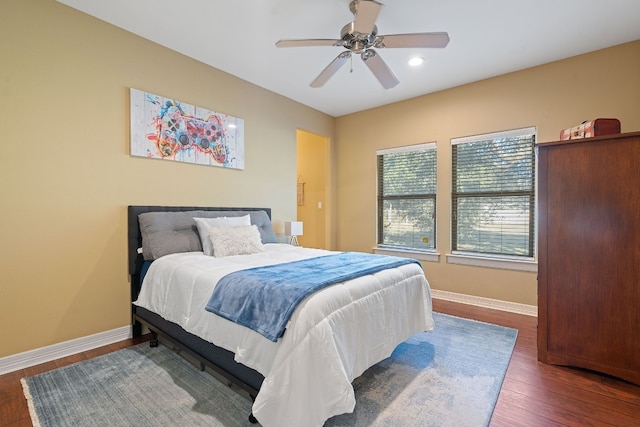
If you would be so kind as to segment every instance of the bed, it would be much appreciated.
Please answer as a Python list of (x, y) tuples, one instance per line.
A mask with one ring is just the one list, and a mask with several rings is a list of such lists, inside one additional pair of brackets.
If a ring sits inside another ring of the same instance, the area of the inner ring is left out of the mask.
[[(279, 243), (271, 226), (271, 210), (266, 208), (128, 206), (128, 242), (134, 336), (141, 335), (143, 324), (157, 337), (164, 339), (197, 361), (202, 369), (209, 367), (234, 385), (244, 390), (254, 401), (250, 420), (266, 427), (320, 426), (331, 416), (353, 411), (355, 398), (351, 382), (368, 368), (389, 356), (397, 345), (415, 333), (433, 328), (429, 285), (419, 264), (405, 263), (341, 282), (337, 285), (326, 285), (300, 302), (292, 312), (283, 333), (271, 337), (205, 310), (212, 291), (222, 280), (246, 269), (291, 265), (351, 255)], [(223, 253), (228, 248), (220, 244), (221, 238), (199, 239), (206, 231), (222, 235), (228, 232), (217, 226), (205, 227), (220, 220), (238, 222), (242, 218), (251, 224), (237, 227), (231, 236), (242, 230), (253, 231), (250, 241), (258, 241), (256, 250)]]

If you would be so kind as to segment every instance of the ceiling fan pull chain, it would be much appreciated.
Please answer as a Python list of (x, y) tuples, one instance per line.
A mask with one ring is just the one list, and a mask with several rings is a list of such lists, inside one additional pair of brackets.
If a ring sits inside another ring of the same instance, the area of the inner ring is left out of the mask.
[(353, 57), (354, 56), (350, 55), (350, 73), (354, 72), (353, 71)]

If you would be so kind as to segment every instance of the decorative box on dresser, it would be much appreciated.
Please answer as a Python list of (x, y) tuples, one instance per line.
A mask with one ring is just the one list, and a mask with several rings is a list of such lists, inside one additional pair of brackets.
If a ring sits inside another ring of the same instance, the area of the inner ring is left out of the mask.
[(545, 363), (580, 367), (612, 375), (640, 385), (640, 131), (585, 139), (542, 143), (538, 144), (538, 291), (538, 359)]

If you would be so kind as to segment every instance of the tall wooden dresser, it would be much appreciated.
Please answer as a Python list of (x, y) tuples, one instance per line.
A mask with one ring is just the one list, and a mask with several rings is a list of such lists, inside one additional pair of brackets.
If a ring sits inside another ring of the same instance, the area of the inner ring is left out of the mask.
[(580, 367), (612, 375), (640, 385), (640, 132), (538, 144), (539, 199), (538, 204), (538, 359), (545, 363)]

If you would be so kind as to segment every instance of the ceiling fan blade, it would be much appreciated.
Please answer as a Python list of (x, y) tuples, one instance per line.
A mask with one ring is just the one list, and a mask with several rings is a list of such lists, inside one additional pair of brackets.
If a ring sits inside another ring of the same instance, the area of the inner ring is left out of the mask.
[(352, 12), (355, 14), (353, 25), (353, 30), (357, 33), (368, 34), (372, 33), (379, 13), (383, 4), (373, 0), (357, 0), (353, 2), (353, 8)]
[(400, 82), (398, 80), (390, 69), (378, 54), (372, 49), (368, 49), (367, 51), (363, 52), (361, 56), (365, 63), (386, 90), (394, 87)]
[(383, 47), (388, 48), (445, 48), (449, 42), (449, 37), (447, 32), (432, 32), (430, 33), (398, 34), (394, 35), (388, 35), (378, 36), (376, 40), (375, 46), (381, 48)]
[(296, 47), (324, 46), (341, 46), (342, 40), (332, 39), (293, 39), (291, 40), (280, 40), (275, 44), (277, 48)]
[(351, 56), (351, 51), (345, 51), (336, 57), (316, 78), (310, 85), (311, 87), (316, 88), (322, 87), (326, 83), (344, 64)]

